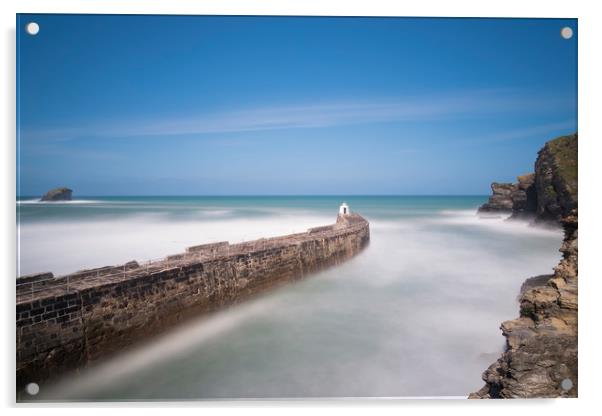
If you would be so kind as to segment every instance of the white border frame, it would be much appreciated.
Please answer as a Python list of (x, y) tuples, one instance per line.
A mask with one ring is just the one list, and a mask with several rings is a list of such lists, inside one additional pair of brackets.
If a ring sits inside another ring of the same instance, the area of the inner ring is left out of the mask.
[(595, 322), (601, 278), (595, 267), (596, 239), (600, 223), (595, 211), (600, 205), (597, 165), (602, 137), (600, 123), (602, 112), (599, 105), (602, 73), (599, 42), (602, 38), (602, 21), (593, 1), (566, 0), (530, 1), (521, 0), (491, 1), (461, 0), (426, 0), (409, 2), (377, 0), (352, 1), (336, 0), (223, 0), (219, 1), (161, 0), (56, 0), (50, 1), (36, 0), (6, 1), (0, 3), (4, 31), (2, 77), (4, 97), (1, 102), (4, 131), (2, 154), (2, 231), (0, 262), (4, 268), (4, 335), (2, 345), (2, 403), (6, 406), (14, 406), (14, 287), (16, 230), (15, 223), (15, 13), (193, 14), (367, 16), (528, 17), (567, 17), (579, 19), (579, 152), (581, 199), (581, 279), (579, 347), (579, 399), (512, 401), (485, 403), (469, 401), (362, 400), (242, 402), (193, 402), (49, 405), (51, 410), (31, 408), (32, 412), (70, 413), (73, 407), (85, 407), (87, 413), (106, 413), (105, 407), (143, 407), (143, 412), (164, 413), (163, 407), (180, 406), (179, 410), (194, 411), (191, 407), (216, 407), (220, 411), (250, 407), (246, 412), (261, 414), (268, 412), (281, 412), (283, 405), (294, 413), (303, 414), (310, 408), (319, 407), (321, 411), (330, 413), (335, 408), (347, 407), (345, 413), (364, 414), (367, 410), (399, 414), (403, 410), (442, 412), (454, 414), (478, 413), (505, 414), (527, 408), (530, 412), (563, 413), (594, 408), (598, 387), (600, 335), (595, 329), (600, 324)]

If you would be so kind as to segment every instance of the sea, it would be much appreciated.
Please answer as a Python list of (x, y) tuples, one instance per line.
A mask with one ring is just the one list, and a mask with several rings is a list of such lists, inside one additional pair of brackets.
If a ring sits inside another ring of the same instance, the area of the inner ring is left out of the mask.
[(370, 221), (371, 239), (368, 248), (349, 261), (220, 312), (194, 320), (83, 371), (76, 377), (70, 376), (42, 385), (37, 398), (44, 400), (166, 400), (365, 397), (464, 397), (482, 387), (481, 373), (503, 352), (505, 341), (499, 329), (501, 322), (518, 316), (518, 295), (522, 282), (528, 277), (550, 273), (560, 258), (561, 230), (534, 227), (525, 222), (477, 217), (476, 210), (487, 196), (310, 196), (150, 197), (89, 197), (67, 202), (42, 203), (36, 198), (21, 198), (17, 201), (18, 237), (18, 275), (52, 271), (56, 276), (88, 268), (155, 259), (182, 252), (188, 246), (219, 241), (237, 242), (304, 231), (308, 228), (334, 223), (341, 202)]

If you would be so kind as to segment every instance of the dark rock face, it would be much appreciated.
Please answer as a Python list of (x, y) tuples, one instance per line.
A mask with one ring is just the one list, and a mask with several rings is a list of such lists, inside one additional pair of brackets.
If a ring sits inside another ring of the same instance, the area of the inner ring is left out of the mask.
[(495, 182), (491, 184), (492, 194), (487, 203), (486, 203), (479, 208), (479, 212), (484, 213), (501, 213), (505, 212), (509, 213), (512, 212), (514, 204), (513, 195), (517, 190), (517, 185), (510, 183), (499, 183)]
[(487, 202), (478, 209), (479, 214), (512, 213), (512, 218), (530, 218), (534, 216), (537, 208), (537, 193), (535, 187), (535, 175), (531, 173), (526, 175), (518, 176), (518, 183), (499, 183), (495, 182), (491, 184), (492, 195)]
[(559, 221), (577, 207), (577, 140), (577, 134), (558, 138), (549, 142), (540, 150), (535, 166), (536, 173), (535, 184), (537, 192), (537, 205), (536, 212), (538, 221)]
[(468, 398), (515, 398), (578, 397), (578, 341), (577, 337), (578, 293), (578, 221), (577, 198), (577, 134), (558, 138), (547, 143), (540, 152), (535, 167), (535, 174), (520, 177), (514, 194), (513, 217), (520, 215), (535, 215), (535, 221), (559, 223), (564, 227), (564, 240), (560, 250), (564, 256), (551, 275), (539, 276), (526, 280), (521, 289), (519, 318), (502, 323), (501, 330), (507, 341), (507, 348), (500, 358), (483, 373), (484, 388), (472, 394)]
[(62, 187), (64, 188), (56, 188), (49, 191), (41, 198), (41, 201), (70, 201), (72, 198), (72, 190), (68, 188)]
[(492, 194), (487, 203), (483, 204), (478, 210), (480, 214), (503, 213), (512, 213), (510, 219), (532, 219), (541, 223), (559, 224), (562, 218), (577, 207), (577, 144), (578, 138), (576, 133), (549, 141), (539, 152), (535, 165), (535, 172), (519, 176), (516, 183), (495, 183), (491, 184)]
[(512, 218), (529, 218), (534, 216), (537, 206), (537, 194), (535, 184), (535, 173), (531, 173), (517, 177), (518, 181), (516, 185), (516, 191), (512, 194), (513, 205), (512, 209), (513, 213)]

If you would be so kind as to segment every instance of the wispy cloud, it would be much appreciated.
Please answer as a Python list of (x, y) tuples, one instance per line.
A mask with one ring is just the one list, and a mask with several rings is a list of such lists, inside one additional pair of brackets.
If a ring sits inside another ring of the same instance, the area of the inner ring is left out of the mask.
[(24, 130), (22, 135), (33, 138), (38, 137), (70, 140), (80, 137), (126, 137), (210, 134), (288, 129), (301, 129), (376, 123), (403, 122), (420, 122), (464, 118), (475, 118), (506, 113), (534, 112), (567, 106), (567, 101), (558, 99), (527, 98), (510, 93), (493, 90), (479, 90), (453, 93), (412, 96), (396, 99), (383, 98), (366, 100), (337, 100), (298, 104), (240, 109), (218, 112), (202, 112), (184, 117), (172, 117), (168, 118), (154, 117), (147, 120), (115, 120), (110, 123), (65, 126), (59, 129), (46, 129)]
[(113, 152), (94, 149), (75, 149), (71, 147), (66, 148), (62, 147), (62, 143), (60, 142), (49, 141), (48, 143), (39, 144), (35, 144), (28, 147), (28, 155), (46, 156), (75, 159), (88, 160), (113, 161), (127, 159), (124, 155)]
[(569, 130), (573, 132), (577, 130), (576, 120), (564, 120), (564, 121), (542, 124), (520, 128), (513, 129), (498, 133), (487, 135), (487, 142), (496, 141), (503, 141), (521, 139), (544, 135), (561, 130)]

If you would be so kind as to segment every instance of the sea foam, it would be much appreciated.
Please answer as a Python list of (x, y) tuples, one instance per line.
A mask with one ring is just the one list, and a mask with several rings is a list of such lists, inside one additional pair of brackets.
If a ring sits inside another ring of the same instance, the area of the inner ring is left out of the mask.
[[(561, 231), (540, 230), (522, 222), (480, 220), (471, 210), (445, 210), (419, 215), (393, 217), (361, 212), (371, 223), (371, 243), (365, 251), (348, 262), (272, 292), (257, 299), (196, 320), (138, 348), (83, 372), (77, 380), (65, 380), (47, 388), (42, 398), (95, 399), (174, 399), (258, 397), (401, 396), (462, 396), (481, 387), (480, 374), (503, 349), (505, 342), (498, 329), (500, 322), (517, 316), (517, 293), (525, 278), (550, 272), (558, 260)], [(171, 221), (163, 216), (136, 216), (127, 221), (70, 224), (67, 228), (48, 224), (31, 226), (28, 242), (57, 231), (77, 235), (56, 250), (76, 250), (80, 262), (87, 243), (93, 250), (106, 250), (107, 261), (121, 256), (124, 260), (182, 249), (192, 243), (230, 239), (234, 241), (288, 233), (332, 222), (334, 217), (301, 211), (275, 209), (272, 214), (254, 219), (223, 218), (201, 221)], [(105, 247), (118, 240), (118, 247)], [(103, 236), (110, 223), (112, 231)]]

